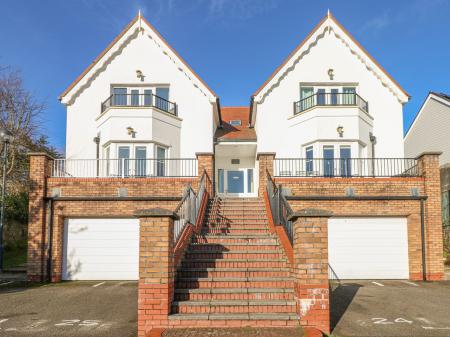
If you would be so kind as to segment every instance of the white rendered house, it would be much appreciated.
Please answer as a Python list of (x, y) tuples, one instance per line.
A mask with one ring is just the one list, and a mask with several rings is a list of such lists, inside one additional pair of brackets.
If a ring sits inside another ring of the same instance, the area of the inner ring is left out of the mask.
[[(403, 106), (410, 97), (400, 86), (336, 20), (329, 12), (254, 94), (249, 107), (221, 107), (217, 96), (182, 59), (147, 21), (139, 15), (124, 30), (60, 97), (61, 101), (67, 108), (67, 159), (56, 171), (75, 176), (187, 176), (197, 174), (195, 153), (214, 153), (214, 177), (215, 189), (219, 195), (234, 196), (258, 196), (258, 153), (274, 153), (277, 159), (274, 172), (277, 176), (353, 176), (378, 175), (378, 164), (369, 158), (403, 158)], [(87, 164), (86, 159), (96, 160)]]

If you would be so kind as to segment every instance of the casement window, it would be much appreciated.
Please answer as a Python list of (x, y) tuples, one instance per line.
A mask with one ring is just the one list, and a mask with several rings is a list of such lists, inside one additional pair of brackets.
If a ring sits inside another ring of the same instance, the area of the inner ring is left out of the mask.
[[(165, 111), (169, 111), (169, 87), (154, 87), (146, 85), (148, 86), (136, 87), (138, 86), (128, 87), (112, 87), (112, 94), (113, 96), (112, 101), (112, 106), (155, 106)], [(156, 96), (155, 98), (153, 95), (154, 93)]]
[(301, 107), (301, 111), (305, 110), (313, 106), (314, 104), (314, 88), (312, 87), (301, 87), (300, 90), (300, 97), (301, 103), (300, 101)]
[(118, 149), (118, 160), (119, 158), (118, 167), (118, 172), (120, 176), (129, 176), (130, 172), (130, 147), (128, 146), (119, 146)]
[(352, 175), (351, 149), (350, 146), (346, 145), (344, 146), (340, 146), (340, 170), (341, 176), (346, 177), (348, 177)]
[(169, 88), (165, 87), (157, 87), (156, 89), (155, 106), (160, 109), (166, 111), (170, 110), (169, 109)]
[(127, 104), (127, 88), (122, 88), (117, 87), (113, 88), (113, 104), (116, 106), (126, 106)]
[(313, 173), (314, 167), (313, 163), (314, 161), (314, 157), (313, 146), (309, 146), (305, 149), (306, 167), (306, 171), (307, 175), (312, 175)]
[(354, 87), (343, 87), (343, 100), (342, 104), (345, 105), (355, 105), (356, 103), (356, 88)]
[(163, 147), (158, 145), (157, 147), (156, 145), (156, 170), (157, 176), (164, 176), (166, 175), (167, 163), (167, 149)]
[(141, 177), (146, 176), (147, 174), (147, 147), (145, 146), (136, 146), (135, 149), (135, 168), (136, 176)]
[(323, 146), (323, 164), (324, 176), (334, 176), (334, 146), (325, 145), (327, 146)]

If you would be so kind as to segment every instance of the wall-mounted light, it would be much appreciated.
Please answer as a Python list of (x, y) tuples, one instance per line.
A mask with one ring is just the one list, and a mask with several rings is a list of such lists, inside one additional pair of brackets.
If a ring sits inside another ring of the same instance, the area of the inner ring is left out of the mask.
[(145, 76), (144, 76), (142, 71), (140, 70), (136, 70), (136, 74), (137, 78), (141, 80), (142, 81), (143, 81)]
[(327, 70), (329, 71), (327, 72), (330, 79), (331, 80), (335, 79), (334, 78), (334, 69), (331, 68)]
[(344, 129), (344, 127), (342, 126), (338, 126), (336, 130), (337, 130), (337, 132), (341, 138), (343, 137)]
[(128, 135), (131, 135), (133, 139), (134, 138), (135, 138), (136, 131), (130, 126), (126, 128), (127, 130)]

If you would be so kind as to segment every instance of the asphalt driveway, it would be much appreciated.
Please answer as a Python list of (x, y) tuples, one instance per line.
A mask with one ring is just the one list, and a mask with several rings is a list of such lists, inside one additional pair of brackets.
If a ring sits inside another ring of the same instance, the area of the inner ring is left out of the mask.
[(0, 336), (14, 337), (19, 336), (47, 337), (82, 336), (135, 337), (137, 333), (137, 282), (72, 282), (34, 286), (27, 286), (23, 283), (17, 283), (10, 281), (0, 281)]
[(357, 337), (372, 336), (406, 336), (410, 337), (435, 336), (450, 336), (450, 281), (434, 282), (386, 281), (356, 281), (352, 282), (345, 282), (334, 290), (331, 297), (331, 322), (334, 327), (333, 336)]
[[(19, 336), (46, 337), (84, 336), (133, 337), (137, 336), (137, 282), (72, 282), (35, 286), (26, 286), (22, 283), (10, 281), (0, 281), (0, 336), (14, 337)], [(450, 281), (432, 283), (401, 281), (354, 281), (341, 284), (333, 292), (331, 297), (333, 336), (345, 337), (384, 336), (409, 336), (450, 336)], [(202, 334), (212, 337), (224, 337), (224, 329), (211, 330)], [(197, 329), (193, 335), (193, 331), (176, 331), (177, 337), (202, 335)], [(268, 332), (258, 331), (258, 337), (276, 336)], [(242, 336), (242, 332), (236, 332), (236, 337)], [(231, 337), (229, 330), (225, 336)]]

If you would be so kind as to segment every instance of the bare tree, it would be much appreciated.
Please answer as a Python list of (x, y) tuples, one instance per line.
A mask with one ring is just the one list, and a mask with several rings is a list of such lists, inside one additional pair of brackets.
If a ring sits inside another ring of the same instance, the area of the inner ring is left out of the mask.
[(0, 67), (0, 127), (6, 129), (11, 133), (12, 137), (9, 145), (7, 174), (10, 184), (10, 188), (22, 188), (26, 186), (28, 174), (28, 159), (26, 154), (30, 151), (43, 150), (56, 154), (56, 152), (52, 147), (48, 145), (47, 138), (43, 135), (42, 128), (42, 116), (44, 112), (45, 105), (37, 100), (31, 93), (24, 88), (20, 72), (11, 70), (9, 67)]

